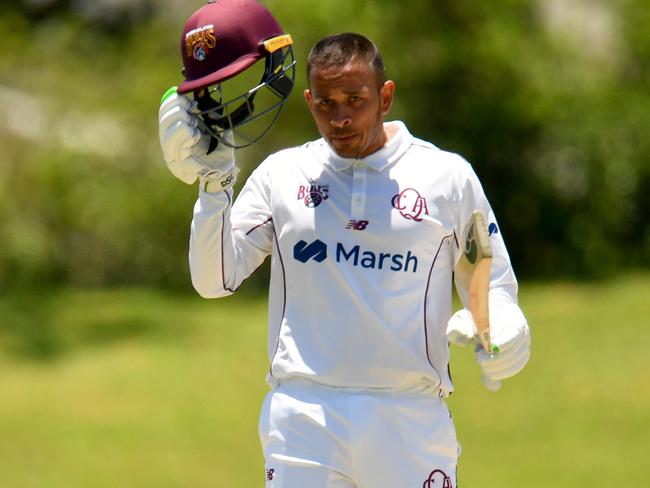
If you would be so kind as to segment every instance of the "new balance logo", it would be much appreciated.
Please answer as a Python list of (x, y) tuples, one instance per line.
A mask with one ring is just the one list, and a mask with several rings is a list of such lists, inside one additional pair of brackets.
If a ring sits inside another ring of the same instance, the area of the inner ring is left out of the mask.
[(293, 253), (294, 258), (300, 262), (305, 263), (311, 259), (313, 259), (317, 262), (323, 262), (327, 257), (327, 245), (318, 239), (309, 244), (303, 240), (300, 241), (294, 246)]
[(367, 226), (369, 225), (369, 221), (365, 220), (350, 220), (346, 226), (345, 228), (349, 230), (353, 230), (360, 231), (366, 230)]

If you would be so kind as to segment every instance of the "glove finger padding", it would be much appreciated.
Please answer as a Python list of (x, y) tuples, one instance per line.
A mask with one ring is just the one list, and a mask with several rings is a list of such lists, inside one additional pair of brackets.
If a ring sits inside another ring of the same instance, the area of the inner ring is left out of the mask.
[(185, 104), (169, 105), (163, 112), (162, 108), (159, 114), (159, 125), (160, 133), (163, 135), (168, 128), (178, 121), (183, 121), (189, 125), (196, 126), (198, 123), (198, 119), (196, 115), (189, 110), (185, 108)]
[(492, 343), (498, 346), (506, 345), (511, 340), (519, 335), (520, 331), (528, 329), (527, 321), (518, 305), (514, 303), (495, 298), (490, 300), (490, 326)]
[[(201, 161), (207, 166), (211, 168), (222, 168), (231, 164), (234, 160), (234, 150), (230, 147), (226, 146), (224, 142), (220, 140), (217, 145), (216, 149), (209, 153), (211, 141), (211, 137), (207, 135), (203, 135), (200, 139), (192, 148), (191, 154), (197, 159)], [(228, 142), (231, 146), (234, 145), (234, 136), (232, 130), (225, 130), (220, 135), (221, 138)]]
[(161, 139), (170, 127), (178, 121), (182, 121), (193, 127), (198, 126), (198, 119), (195, 110), (195, 102), (189, 100), (186, 95), (173, 94), (164, 99), (160, 107), (158, 116), (159, 126), (159, 132)]
[(476, 344), (476, 358), (482, 370), (484, 382), (488, 388), (494, 390), (498, 389), (499, 381), (517, 374), (528, 362), (530, 355), (530, 331), (526, 320), (518, 305), (496, 297), (490, 297), (490, 317), (491, 343), (499, 348), (499, 352), (488, 353), (483, 350), (476, 334), (476, 327), (470, 311), (466, 309), (459, 310), (449, 320), (446, 332), (448, 340), (456, 345), (465, 346), (471, 343)]
[(174, 93), (164, 98), (159, 111), (159, 137), (164, 159), (168, 165), (173, 161), (183, 160), (190, 156), (192, 147), (201, 139), (201, 133), (198, 128), (198, 116), (189, 112), (193, 109), (194, 103), (185, 96)]
[(481, 349), (477, 351), (477, 361), (481, 367), (485, 377), (494, 380), (499, 380), (511, 377), (521, 371), (528, 361), (530, 356), (530, 343), (528, 335), (522, 335), (520, 340), (511, 343), (505, 348), (496, 353), (488, 353)]
[(193, 154), (193, 148), (201, 138), (201, 133), (196, 127), (189, 124), (182, 120), (178, 120), (170, 127), (166, 131), (161, 140), (161, 144), (164, 159), (168, 163), (185, 159), (189, 157)]
[(204, 165), (190, 157), (185, 159), (172, 161), (167, 163), (167, 167), (173, 175), (182, 181), (187, 184), (193, 184), (205, 169)]
[(171, 93), (172, 88), (163, 97), (159, 109), (159, 120), (161, 120), (165, 114), (177, 108), (188, 113), (195, 113), (197, 109), (197, 103), (189, 98), (189, 96), (185, 94), (179, 94), (176, 92)]
[(197, 108), (197, 103), (186, 96), (178, 94), (174, 86), (166, 92), (161, 101), (159, 112), (159, 137), (164, 159), (168, 168), (173, 175), (185, 183), (192, 184), (200, 177), (203, 190), (218, 191), (231, 187), (235, 182), (237, 172), (234, 159), (234, 137), (231, 131), (225, 131), (220, 135), (221, 140), (211, 152), (211, 136), (202, 132), (199, 121), (200, 113)]
[(528, 362), (530, 355), (530, 331), (526, 320), (519, 307), (515, 304), (507, 302), (498, 302), (491, 304), (490, 316), (492, 343), (498, 347), (499, 353), (488, 353), (481, 349), (477, 349), (477, 360), (482, 369), (485, 376), (493, 380), (505, 379), (518, 373)]

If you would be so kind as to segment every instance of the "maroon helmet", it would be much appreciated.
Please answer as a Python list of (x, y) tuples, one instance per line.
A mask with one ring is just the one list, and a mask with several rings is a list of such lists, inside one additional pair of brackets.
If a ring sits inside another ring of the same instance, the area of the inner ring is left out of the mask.
[[(262, 4), (254, 0), (210, 0), (207, 4), (195, 11), (185, 24), (181, 39), (184, 81), (178, 88), (179, 93), (193, 93), (202, 114), (202, 128), (214, 138), (234, 147), (245, 147), (257, 141), (270, 130), (290, 93), (295, 79), (295, 61), (293, 53), (291, 36), (285, 33), (272, 15)], [(253, 86), (246, 87), (244, 94), (223, 101), (222, 84), (247, 70), (260, 60), (264, 60), (264, 69), (260, 80)], [(220, 136), (223, 131), (247, 124), (263, 116), (272, 120), (253, 136), (237, 131), (237, 139), (243, 139), (240, 144), (234, 145)], [(255, 109), (254, 100), (266, 97), (266, 107)], [(218, 142), (213, 141), (214, 148)]]

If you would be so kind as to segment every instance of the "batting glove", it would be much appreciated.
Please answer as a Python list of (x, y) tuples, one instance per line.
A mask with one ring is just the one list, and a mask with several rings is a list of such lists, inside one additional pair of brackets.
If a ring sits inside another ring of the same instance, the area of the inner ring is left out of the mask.
[[(199, 178), (202, 191), (215, 192), (220, 191), (230, 187), (234, 184), (238, 170), (235, 166), (234, 150), (221, 141), (213, 151), (209, 152), (211, 137), (199, 128), (199, 113), (196, 102), (183, 94), (177, 94), (177, 87), (172, 87), (166, 92), (161, 101), (159, 112), (159, 137), (164, 160), (172, 174), (185, 183), (192, 184)], [(232, 143), (233, 139), (232, 131), (227, 131), (221, 136)]]
[(481, 347), (475, 323), (469, 310), (463, 309), (455, 313), (448, 322), (447, 331), (447, 337), (450, 342), (460, 346), (465, 346), (472, 343), (476, 345), (476, 358), (482, 370), (484, 386), (491, 390), (497, 390), (500, 386), (500, 381), (515, 375), (527, 364), (530, 356), (530, 331), (526, 320), (521, 310), (516, 304), (497, 300), (490, 300), (490, 321), (491, 341), (497, 351), (488, 353)]

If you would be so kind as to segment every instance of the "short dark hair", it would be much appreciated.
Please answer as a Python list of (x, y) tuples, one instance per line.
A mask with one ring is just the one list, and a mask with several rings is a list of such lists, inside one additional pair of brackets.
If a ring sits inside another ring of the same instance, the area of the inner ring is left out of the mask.
[(344, 66), (354, 59), (367, 61), (375, 70), (380, 88), (386, 80), (384, 63), (378, 48), (372, 41), (360, 34), (347, 32), (325, 37), (316, 43), (312, 48), (308, 56), (307, 69), (307, 81), (314, 66), (325, 67), (340, 67)]

